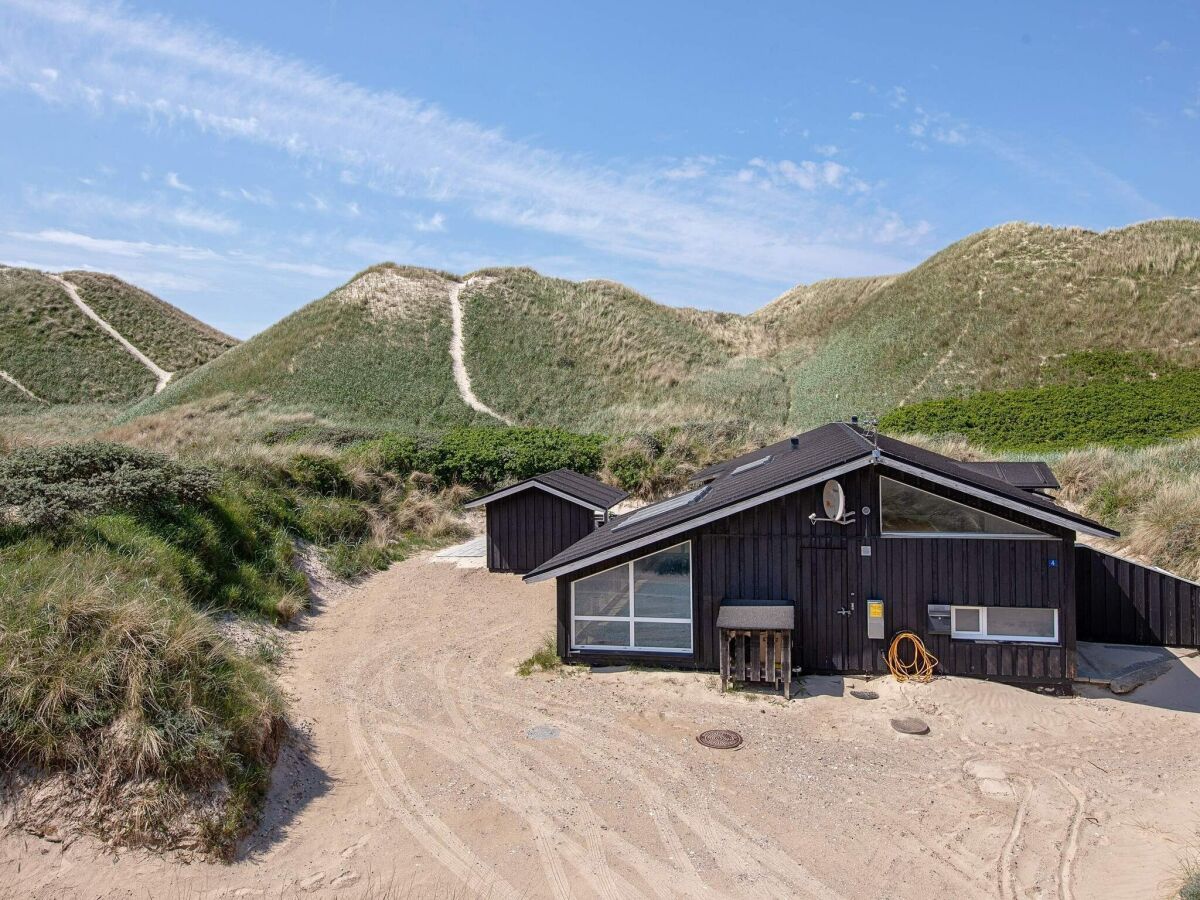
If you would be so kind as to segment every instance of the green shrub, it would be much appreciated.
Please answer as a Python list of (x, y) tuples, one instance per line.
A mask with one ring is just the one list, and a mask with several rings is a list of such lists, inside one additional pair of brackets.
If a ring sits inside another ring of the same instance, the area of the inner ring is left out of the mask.
[(630, 492), (638, 492), (650, 481), (654, 468), (654, 462), (644, 451), (637, 449), (630, 449), (618, 453), (607, 461), (607, 469), (623, 489)]
[(489, 487), (508, 481), (520, 480), (558, 468), (569, 468), (585, 474), (592, 474), (600, 467), (604, 437), (593, 434), (580, 434), (553, 428), (489, 427), (458, 427), (437, 435), (428, 434), (419, 436), (390, 434), (366, 447), (382, 470), (402, 475), (416, 471), (428, 473), (444, 486), (455, 484)]
[(1098, 379), (1081, 384), (1064, 384), (1007, 391), (981, 392), (966, 398), (928, 401), (896, 409), (881, 418), (881, 428), (895, 432), (963, 435), (972, 442), (997, 450), (1042, 451), (1102, 444), (1127, 447), (1146, 446), (1165, 439), (1182, 436), (1200, 426), (1200, 370), (1185, 370), (1139, 381)]
[(205, 467), (183, 465), (159, 454), (118, 444), (88, 443), (17, 451), (0, 460), (0, 510), (6, 511), (9, 521), (39, 529), (60, 528), (87, 515), (116, 510), (158, 510), (202, 503), (217, 486), (217, 475)]
[(328, 496), (348, 495), (352, 489), (352, 484), (337, 461), (330, 457), (301, 453), (291, 458), (285, 466), (285, 473), (293, 485), (318, 494)]
[(1049, 374), (1056, 382), (1079, 383), (1094, 380), (1118, 381), (1145, 380), (1175, 371), (1177, 367), (1152, 352), (1143, 350), (1132, 351), (1110, 350), (1083, 350), (1069, 353), (1050, 368)]

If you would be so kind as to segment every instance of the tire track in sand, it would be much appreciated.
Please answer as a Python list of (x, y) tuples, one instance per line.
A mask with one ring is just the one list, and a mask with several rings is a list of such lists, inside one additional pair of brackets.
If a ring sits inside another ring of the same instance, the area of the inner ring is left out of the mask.
[[(545, 705), (555, 707), (560, 735), (576, 752), (600, 765), (612, 765), (648, 805), (663, 846), (692, 882), (694, 891), (707, 893), (713, 891), (696, 872), (678, 834), (670, 823), (672, 813), (698, 837), (715, 858), (721, 860), (725, 873), (767, 881), (772, 895), (833, 897), (837, 894), (768, 839), (749, 831), (744, 823), (721, 823), (711, 816), (700, 817), (683, 808), (688, 804), (673, 804), (654, 778), (633, 767), (627, 760), (636, 756), (630, 749), (637, 745), (649, 753), (653, 748), (647, 746), (645, 736), (633, 729), (613, 722), (601, 722), (579, 710), (548, 698), (540, 698)], [(501, 701), (497, 691), (470, 698), (476, 708), (485, 708), (531, 722), (544, 720), (543, 716), (535, 716), (523, 705)], [(656, 774), (671, 779), (697, 808), (711, 809), (694, 783), (669, 771)], [(460, 684), (493, 683), (494, 679), (480, 679), (464, 668)], [(627, 742), (609, 741), (609, 733), (620, 731)], [(473, 668), (478, 671), (483, 663), (477, 662)]]
[[(428, 807), (407, 778), (402, 767), (368, 715), (364, 702), (368, 666), (395, 648), (385, 646), (362, 659), (348, 682), (351, 696), (347, 706), (347, 724), (355, 750), (376, 793), (394, 816), (430, 855), (457, 878), (474, 894), (517, 900), (520, 894), (485, 863)], [(434, 630), (425, 628), (411, 630), (408, 635), (411, 639), (420, 632)]]

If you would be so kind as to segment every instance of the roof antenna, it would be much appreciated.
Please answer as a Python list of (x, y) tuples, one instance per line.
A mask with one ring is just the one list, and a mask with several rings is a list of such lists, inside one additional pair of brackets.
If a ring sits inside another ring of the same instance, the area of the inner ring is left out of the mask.
[(872, 458), (877, 461), (880, 457), (878, 422), (878, 417), (873, 413), (865, 416), (863, 423), (866, 434), (872, 443)]

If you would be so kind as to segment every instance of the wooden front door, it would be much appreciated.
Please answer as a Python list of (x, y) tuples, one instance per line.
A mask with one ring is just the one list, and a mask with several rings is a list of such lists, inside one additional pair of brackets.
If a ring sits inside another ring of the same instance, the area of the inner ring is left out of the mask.
[(851, 670), (851, 630), (860, 617), (859, 605), (849, 589), (847, 548), (844, 543), (824, 546), (802, 547), (799, 552), (800, 585), (797, 604), (797, 633), (795, 641), (800, 650), (801, 664), (806, 672), (839, 672)]

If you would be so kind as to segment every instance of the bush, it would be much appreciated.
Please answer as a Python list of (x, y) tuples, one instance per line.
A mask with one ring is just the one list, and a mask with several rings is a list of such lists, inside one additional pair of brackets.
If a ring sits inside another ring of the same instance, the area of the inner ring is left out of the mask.
[(344, 496), (350, 494), (353, 486), (351, 481), (336, 460), (331, 457), (302, 453), (292, 457), (285, 466), (284, 472), (293, 485), (317, 494), (328, 496)]
[(0, 513), (12, 523), (39, 529), (55, 529), (93, 513), (121, 510), (158, 510), (201, 503), (216, 489), (217, 475), (205, 467), (182, 465), (162, 455), (118, 444), (89, 443), (17, 451), (0, 460)]
[(365, 448), (373, 455), (375, 464), (385, 471), (403, 475), (416, 471), (428, 473), (445, 487), (456, 483), (486, 488), (508, 481), (520, 480), (558, 468), (569, 468), (584, 474), (594, 473), (600, 467), (604, 438), (599, 435), (586, 435), (553, 428), (491, 427), (461, 427), (452, 429), (439, 436), (388, 435)]
[(1081, 384), (978, 393), (964, 399), (934, 400), (896, 409), (881, 418), (880, 426), (887, 431), (932, 434), (959, 434), (990, 449), (1016, 451), (1043, 451), (1099, 444), (1138, 448), (1172, 437), (1179, 437), (1200, 426), (1200, 370), (1186, 370), (1144, 380), (1097, 379)]

